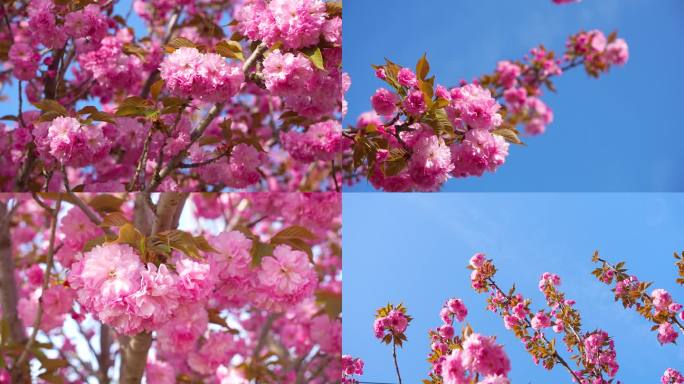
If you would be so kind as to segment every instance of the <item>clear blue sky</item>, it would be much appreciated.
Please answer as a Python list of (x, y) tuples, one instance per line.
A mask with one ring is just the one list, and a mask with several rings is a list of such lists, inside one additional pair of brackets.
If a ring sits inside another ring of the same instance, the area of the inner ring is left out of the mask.
[(570, 383), (566, 371), (557, 370), (550, 372), (535, 366), (519, 341), (504, 327), (500, 318), (484, 309), (486, 296), (474, 293), (469, 284), (468, 258), (477, 251), (487, 252), (499, 269), (497, 280), (505, 288), (515, 282), (520, 292), (533, 300), (533, 308), (539, 308), (544, 299), (537, 287), (539, 276), (546, 271), (560, 273), (567, 297), (577, 300), (577, 308), (582, 312), (585, 331), (603, 327), (614, 337), (620, 366), (619, 379), (626, 384), (639, 383), (656, 383), (667, 367), (684, 367), (684, 348), (679, 345), (660, 346), (646, 321), (614, 301), (608, 287), (596, 281), (590, 273), (594, 266), (589, 259), (596, 248), (608, 259), (627, 261), (628, 267), (643, 280), (656, 280), (655, 287), (667, 288), (680, 302), (684, 300), (684, 288), (675, 285), (676, 272), (672, 252), (684, 249), (683, 232), (684, 194), (448, 194), (370, 194), (348, 193), (343, 196), (344, 242), (344, 313), (343, 352), (366, 359), (366, 381), (395, 382), (390, 348), (379, 343), (373, 336), (372, 323), (375, 309), (390, 302), (404, 302), (415, 319), (408, 332), (409, 343), (398, 353), (405, 384), (415, 384), (425, 377), (429, 366), (425, 361), (429, 348), (426, 331), (440, 324), (438, 313), (444, 301), (452, 297), (462, 297), (469, 308), (468, 320), (478, 332), (497, 335), (512, 360), (512, 383)]
[[(681, 39), (684, 33), (684, 3), (680, 0), (585, 0), (581, 3), (562, 6), (553, 5), (550, 0), (523, 0), (515, 1), (481, 0), (476, 1), (450, 0), (411, 1), (407, 0), (345, 1), (344, 28), (344, 67), (352, 78), (352, 87), (347, 95), (349, 110), (346, 123), (352, 124), (360, 113), (370, 108), (369, 96), (383, 84), (373, 76), (370, 64), (382, 62), (385, 56), (403, 65), (413, 66), (422, 53), (426, 51), (438, 80), (447, 85), (492, 71), (499, 60), (520, 57), (539, 42), (552, 49), (563, 49), (566, 37), (579, 30), (598, 28), (609, 32), (615, 29), (627, 40), (630, 48), (630, 62), (624, 67), (615, 69), (601, 80), (591, 79), (579, 68), (557, 80), (558, 95), (548, 95), (545, 99), (555, 112), (555, 120), (544, 136), (527, 139), (528, 147), (513, 148), (507, 162), (497, 173), (478, 178), (452, 180), (444, 189), (458, 191), (684, 191), (682, 172), (684, 130), (678, 114), (684, 79), (680, 74), (684, 53)], [(364, 183), (352, 190), (367, 190), (371, 187)]]

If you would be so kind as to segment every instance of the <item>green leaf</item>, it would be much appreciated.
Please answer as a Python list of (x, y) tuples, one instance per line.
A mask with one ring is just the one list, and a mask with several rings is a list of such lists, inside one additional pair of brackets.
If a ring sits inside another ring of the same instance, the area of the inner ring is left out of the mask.
[(424, 80), (427, 76), (430, 70), (430, 66), (425, 54), (423, 54), (423, 55), (419, 60), (416, 65), (416, 74), (420, 80)]
[(32, 104), (43, 112), (55, 112), (61, 115), (67, 115), (67, 111), (65, 107), (64, 107), (58, 102), (54, 100), (48, 99), (44, 99)]
[(87, 203), (94, 209), (99, 212), (110, 213), (114, 212), (119, 211), (121, 207), (125, 202), (125, 200), (110, 194), (98, 194)]
[(270, 256), (273, 254), (274, 246), (270, 244), (263, 243), (257, 239), (253, 239), (253, 243), (251, 251), (252, 260), (252, 264), (255, 268), (261, 265), (261, 260), (266, 256)]
[(136, 229), (131, 223), (127, 223), (120, 227), (119, 232), (119, 236), (116, 242), (122, 244), (127, 244), (136, 249), (142, 251), (140, 248), (143, 241), (144, 237), (141, 232)]
[(313, 234), (310, 230), (304, 227), (300, 226), (290, 226), (276, 233), (271, 240), (278, 240), (292, 238), (296, 238), (313, 241), (317, 240), (317, 236)]
[(315, 293), (317, 302), (324, 307), (326, 314), (333, 319), (337, 319), (342, 312), (342, 294), (324, 290), (320, 290)]
[(116, 116), (123, 117), (145, 116), (147, 109), (147, 108), (135, 106), (124, 106), (118, 108), (115, 114)]
[(157, 99), (163, 88), (165, 84), (165, 83), (163, 79), (159, 79), (152, 84), (150, 88), (150, 93), (153, 100), (157, 100)]
[(325, 70), (324, 60), (320, 47), (315, 47), (313, 48), (309, 48), (304, 50), (303, 52), (309, 59), (315, 67), (321, 70)]
[(326, 5), (326, 12), (330, 18), (331, 17), (342, 16), (342, 10), (343, 10), (341, 1), (330, 1), (325, 3)]
[(492, 134), (495, 134), (500, 136), (504, 138), (507, 142), (517, 144), (523, 144), (523, 143), (519, 138), (516, 131), (512, 129), (506, 128), (499, 128), (493, 131), (492, 130)]
[(125, 43), (122, 48), (122, 50), (125, 54), (130, 55), (134, 55), (143, 60), (145, 59), (146, 52), (143, 48), (139, 46), (134, 43)]
[(181, 37), (174, 37), (165, 47), (165, 49), (167, 53), (172, 53), (177, 49), (183, 47), (197, 48), (196, 47), (196, 45), (191, 41), (185, 38)]
[(406, 151), (401, 148), (392, 148), (389, 153), (388, 157), (385, 161), (383, 165), (383, 171), (384, 175), (389, 177), (398, 175), (407, 165), (408, 161)]
[(88, 118), (95, 121), (100, 121), (115, 124), (116, 122), (113, 117), (109, 114), (105, 112), (100, 111), (96, 111), (96, 112), (91, 113)]
[(432, 128), (436, 135), (441, 136), (446, 134), (449, 135), (454, 135), (454, 128), (452, 124), (449, 120), (446, 112), (443, 108), (430, 110), (426, 113), (420, 121), (428, 125)]
[(236, 59), (244, 61), (244, 54), (242, 48), (242, 46), (239, 42), (230, 40), (223, 40), (218, 43), (215, 48), (216, 53), (224, 57), (229, 58)]
[(102, 227), (119, 227), (124, 225), (130, 223), (127, 219), (122, 212), (113, 212), (103, 217), (103, 222), (99, 225)]

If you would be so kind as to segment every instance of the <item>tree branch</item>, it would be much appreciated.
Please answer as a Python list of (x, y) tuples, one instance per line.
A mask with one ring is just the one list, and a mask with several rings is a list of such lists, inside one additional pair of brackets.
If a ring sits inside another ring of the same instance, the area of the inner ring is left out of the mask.
[[(133, 336), (120, 338), (119, 342), (121, 347), (120, 383), (125, 384), (139, 384), (143, 377), (147, 361), (147, 355), (152, 343), (152, 335), (148, 332), (144, 332)], [(180, 193), (168, 192), (161, 194), (157, 206), (156, 216), (152, 225), (151, 230), (152, 235), (177, 227), (188, 193)], [(150, 223), (149, 217), (152, 213), (141, 199), (144, 199), (144, 196), (136, 198), (136, 205), (134, 223)], [(143, 232), (147, 228), (141, 228)], [(142, 207), (136, 207), (142, 204)]]
[[(10, 330), (9, 339), (12, 344), (21, 345), (25, 343), (27, 338), (24, 327), (18, 316), (17, 308), (18, 300), (18, 291), (15, 278), (15, 267), (12, 255), (12, 250), (10, 236), (10, 231), (11, 211), (7, 209), (7, 204), (0, 201), (0, 297), (2, 305), (4, 320), (8, 323)], [(22, 365), (14, 364), (10, 372), (12, 378), (12, 382), (21, 383), (30, 382), (30, 373), (29, 366), (27, 363)]]
[(41, 290), (41, 297), (39, 298), (37, 311), (32, 328), (33, 328), (32, 333), (16, 363), (17, 366), (21, 366), (27, 361), (29, 353), (35, 342), (41, 323), (44, 310), (43, 305), (43, 297), (48, 287), (54, 260), (54, 249), (56, 229), (58, 220), (58, 216), (61, 206), (62, 199), (59, 197), (56, 202), (55, 209), (50, 212), (52, 216), (52, 221), (49, 240), (47, 260)]

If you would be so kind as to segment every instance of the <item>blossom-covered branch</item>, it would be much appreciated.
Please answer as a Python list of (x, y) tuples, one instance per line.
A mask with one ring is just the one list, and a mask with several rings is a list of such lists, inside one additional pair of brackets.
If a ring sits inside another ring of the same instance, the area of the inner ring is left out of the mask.
[[(516, 337), (521, 340), (536, 363), (541, 362), (543, 367), (550, 370), (559, 364), (567, 370), (576, 383), (613, 383), (619, 368), (613, 341), (605, 331), (599, 330), (584, 332), (581, 328), (581, 315), (574, 305), (574, 300), (566, 299), (564, 294), (557, 288), (561, 282), (559, 276), (551, 273), (544, 273), (539, 282), (539, 289), (545, 296), (549, 310), (531, 311), (531, 301), (515, 291), (515, 286), (506, 293), (497, 284), (494, 279), (496, 269), (492, 260), (486, 258), (484, 254), (478, 253), (471, 258), (468, 268), (472, 270), (471, 283), (474, 290), (481, 293), (485, 292), (489, 294), (488, 309), (502, 317), (506, 328), (513, 331)], [(569, 358), (562, 357), (556, 347), (556, 340), (546, 332), (549, 328), (555, 333), (561, 335), (567, 350), (575, 353)]]
[(493, 172), (505, 162), (509, 152), (509, 144), (522, 144), (518, 127), (522, 126), (527, 134), (536, 135), (544, 132), (553, 119), (553, 112), (540, 98), (545, 90), (555, 91), (552, 78), (560, 75), (566, 70), (582, 65), (590, 76), (597, 77), (615, 65), (623, 65), (628, 59), (628, 45), (614, 33), (606, 37), (600, 30), (578, 33), (569, 37), (565, 53), (560, 58), (542, 46), (533, 49), (523, 60), (499, 62), (494, 73), (449, 89), (437, 83), (435, 76), (430, 76), (430, 66), (425, 54), (417, 63), (414, 70), (386, 60), (385, 64), (373, 66), (377, 77), (391, 88), (379, 88), (371, 98), (373, 110), (360, 116), (356, 124), (342, 134), (352, 143), (345, 153), (345, 181), (349, 184), (357, 182), (362, 174), (374, 187), (387, 191), (437, 191), (448, 179), (482, 175), (486, 172)]
[[(684, 312), (680, 303), (674, 301), (670, 293), (660, 288), (652, 290), (650, 294), (646, 292), (653, 283), (640, 281), (636, 276), (628, 274), (624, 262), (613, 264), (599, 256), (599, 252), (595, 252), (592, 258), (593, 263), (599, 263), (600, 267), (591, 272), (598, 280), (608, 285), (615, 285), (611, 290), (615, 296), (615, 301), (620, 301), (624, 308), (634, 309), (640, 315), (653, 324), (652, 330), (657, 330), (657, 340), (661, 344), (675, 343), (679, 335), (678, 331), (684, 333)], [(675, 253), (675, 256), (680, 264), (681, 256)]]

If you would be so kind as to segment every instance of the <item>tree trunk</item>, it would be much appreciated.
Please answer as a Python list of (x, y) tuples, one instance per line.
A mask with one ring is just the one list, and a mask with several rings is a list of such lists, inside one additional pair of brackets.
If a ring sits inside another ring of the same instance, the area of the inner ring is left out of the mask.
[[(137, 228), (146, 235), (151, 235), (177, 227), (188, 193), (161, 193), (158, 203), (157, 202), (156, 217), (147, 206), (144, 195), (139, 193), (136, 197), (134, 222)], [(144, 332), (131, 337), (123, 337), (119, 338), (121, 349), (120, 384), (139, 384), (143, 377), (146, 365), (148, 352), (152, 342), (152, 337), (151, 333)]]
[[(0, 296), (4, 319), (8, 323), (10, 331), (9, 337), (12, 344), (17, 345), (24, 345), (27, 341), (27, 337), (24, 325), (18, 317), (17, 309), (18, 297), (18, 292), (15, 277), (15, 268), (12, 253), (10, 234), (10, 222), (11, 220), (6, 203), (0, 201)], [(10, 372), (13, 383), (31, 383), (29, 363), (27, 361), (17, 368), (13, 366)]]

